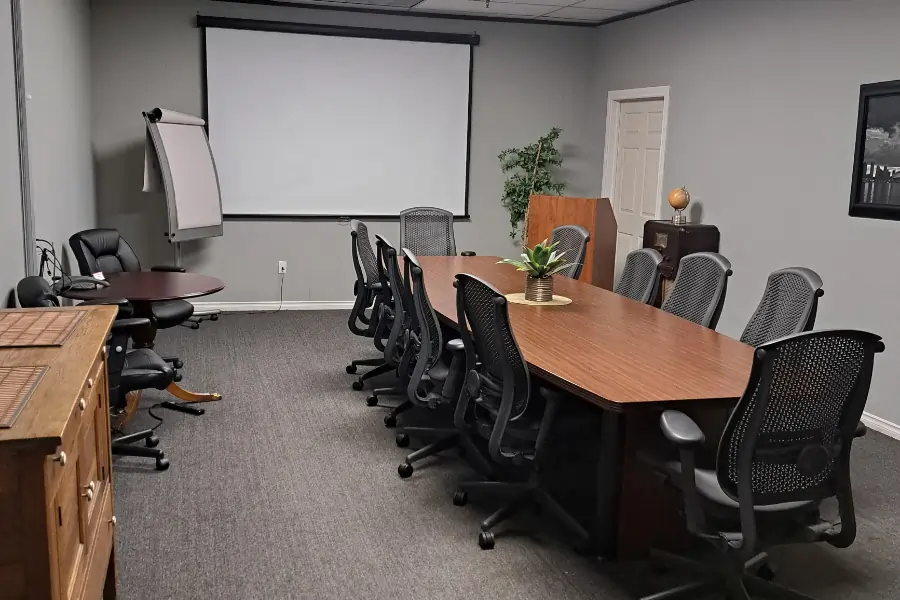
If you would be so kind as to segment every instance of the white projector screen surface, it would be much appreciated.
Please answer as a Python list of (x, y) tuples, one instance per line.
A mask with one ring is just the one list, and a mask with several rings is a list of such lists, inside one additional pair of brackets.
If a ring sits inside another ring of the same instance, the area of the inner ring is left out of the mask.
[(225, 215), (318, 216), (394, 216), (412, 206), (438, 206), (461, 216), (466, 214), (471, 46), (462, 44), (389, 40), (217, 28), (206, 29), (207, 94), (210, 143), (215, 154)]

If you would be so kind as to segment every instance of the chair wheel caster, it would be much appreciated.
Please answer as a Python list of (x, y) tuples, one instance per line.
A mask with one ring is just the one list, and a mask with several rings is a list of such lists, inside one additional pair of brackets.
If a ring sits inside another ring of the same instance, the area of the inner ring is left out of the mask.
[(373, 395), (366, 398), (366, 402), (367, 406), (372, 407), (373, 407), (377, 406), (378, 402), (378, 397)]
[(489, 531), (483, 531), (479, 534), (478, 541), (479, 546), (483, 550), (489, 550), (494, 548), (495, 544), (495, 538), (493, 533)]
[(405, 462), (398, 465), (398, 473), (401, 478), (409, 478), (413, 473), (414, 469), (411, 463)]
[(778, 573), (772, 564), (766, 563), (759, 567), (756, 573), (757, 577), (766, 581), (773, 581)]
[(395, 439), (395, 442), (398, 447), (404, 448), (409, 446), (410, 442), (410, 438), (408, 434), (404, 433), (398, 433)]
[(397, 422), (397, 416), (389, 414), (384, 417), (384, 423), (386, 427), (391, 428), (396, 426)]
[(457, 490), (453, 496), (453, 504), (456, 506), (465, 506), (468, 502), (468, 493), (462, 490)]
[(159, 438), (155, 435), (152, 435), (145, 440), (145, 446), (149, 448), (153, 448), (157, 446), (160, 442)]
[(156, 470), (160, 471), (164, 471), (168, 469), (170, 465), (169, 460), (164, 457), (159, 457), (156, 461)]
[(363, 389), (364, 385), (362, 381), (357, 380), (352, 383), (352, 389), (356, 391), (360, 391)]
[(183, 361), (180, 359), (175, 359), (177, 360), (173, 361), (172, 366), (176, 369), (181, 369), (185, 366), (184, 365)]
[(214, 314), (209, 317), (209, 320), (213, 321), (217, 321), (219, 320), (219, 316), (218, 314)]
[(357, 368), (355, 365), (351, 364), (346, 366), (346, 373), (350, 374), (354, 374), (357, 372)]

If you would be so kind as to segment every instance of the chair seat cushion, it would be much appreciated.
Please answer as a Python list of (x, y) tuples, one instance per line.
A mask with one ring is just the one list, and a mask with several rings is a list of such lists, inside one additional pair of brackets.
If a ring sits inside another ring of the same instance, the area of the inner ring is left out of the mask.
[(174, 369), (152, 350), (148, 349), (138, 349), (127, 352), (125, 359), (125, 365), (121, 375), (121, 386), (124, 392), (148, 388), (165, 389), (174, 379)]
[(167, 328), (175, 326), (192, 316), (194, 311), (194, 307), (191, 303), (184, 300), (166, 300), (152, 303), (152, 311), (159, 328)]
[[(735, 509), (739, 509), (739, 503), (731, 498), (724, 492), (719, 484), (715, 470), (695, 469), (695, 480), (697, 491), (706, 499), (716, 504)], [(797, 501), (786, 503), (754, 506), (754, 510), (760, 512), (778, 512), (795, 510), (813, 504), (813, 501)], [(678, 460), (666, 463), (667, 470), (674, 475), (680, 475), (682, 464)]]

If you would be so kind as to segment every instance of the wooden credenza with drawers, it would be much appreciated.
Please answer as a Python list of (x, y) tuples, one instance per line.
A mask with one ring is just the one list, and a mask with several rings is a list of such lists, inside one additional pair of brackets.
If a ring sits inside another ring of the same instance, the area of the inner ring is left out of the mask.
[(55, 311), (85, 311), (61, 346), (17, 348), (0, 348), (0, 367), (47, 366), (32, 395), (10, 428), (0, 428), (0, 600), (93, 600), (116, 597), (114, 542), (115, 521), (111, 480), (109, 409), (105, 341), (118, 309), (108, 306), (38, 310)]

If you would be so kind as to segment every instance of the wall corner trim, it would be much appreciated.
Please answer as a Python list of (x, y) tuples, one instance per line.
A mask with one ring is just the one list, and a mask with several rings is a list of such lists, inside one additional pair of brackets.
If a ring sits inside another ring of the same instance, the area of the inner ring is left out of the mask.
[(891, 422), (867, 412), (864, 412), (862, 418), (862, 422), (869, 428), (897, 440), (900, 440), (900, 425)]

